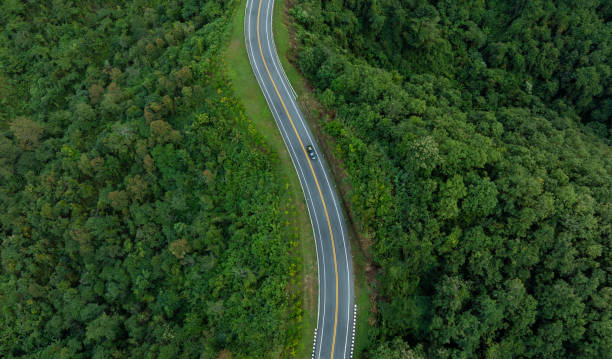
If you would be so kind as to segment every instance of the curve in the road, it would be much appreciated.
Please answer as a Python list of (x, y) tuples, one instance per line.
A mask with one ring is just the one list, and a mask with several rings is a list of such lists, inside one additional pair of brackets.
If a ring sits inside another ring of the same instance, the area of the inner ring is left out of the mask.
[[(320, 335), (315, 334), (315, 346), (312, 357), (323, 358), (347, 358), (347, 350), (349, 346), (349, 330), (354, 327), (355, 314), (350, 315), (353, 308), (353, 294), (352, 265), (349, 245), (345, 235), (345, 224), (338, 205), (337, 195), (330, 184), (327, 171), (323, 165), (323, 159), (295, 101), (295, 94), (283, 70), (277, 55), (271, 30), (274, 0), (247, 0), (245, 12), (245, 42), (250, 63), (286, 145), (288, 149), (303, 189), (315, 236), (318, 263), (319, 295), (317, 322)], [(312, 166), (315, 161), (309, 159), (303, 137), (308, 139), (319, 155), (319, 166)], [(344, 256), (337, 256), (334, 236), (335, 232), (340, 234)], [(328, 212), (327, 203), (332, 203), (335, 210), (335, 217)], [(349, 353), (352, 358), (354, 338), (352, 335)], [(297, 118), (302, 128), (297, 128), (293, 118)], [(320, 186), (319, 178), (323, 178), (327, 186)], [(262, 14), (262, 6), (265, 2), (265, 10)], [(266, 41), (262, 42), (262, 31)], [(294, 131), (286, 131), (288, 126)], [(324, 217), (324, 221), (320, 221), (318, 217)], [(318, 197), (321, 202), (312, 200)], [(266, 70), (262, 76), (261, 68)], [(277, 82), (282, 85), (280, 91)], [(334, 288), (329, 288), (331, 281)], [(292, 106), (287, 107), (286, 101)], [(303, 168), (311, 169), (305, 172)], [(333, 268), (329, 267), (333, 261)]]

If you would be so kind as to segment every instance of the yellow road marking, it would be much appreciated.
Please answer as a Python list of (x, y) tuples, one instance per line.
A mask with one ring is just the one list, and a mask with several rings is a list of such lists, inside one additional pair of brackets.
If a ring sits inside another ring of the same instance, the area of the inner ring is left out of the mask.
[(335, 275), (335, 313), (333, 334), (332, 341), (331, 359), (333, 359), (334, 355), (338, 314), (338, 276), (337, 263), (334, 239), (331, 224), (326, 206), (318, 180), (308, 156), (304, 145), (284, 102), (272, 77), (264, 57), (260, 38), (259, 23), (262, 0), (259, 0), (258, 9), (256, 29), (257, 29), (257, 36), (258, 44), (262, 60), (267, 73), (278, 97), (292, 126), (298, 140), (299, 141), (304, 154), (308, 160), (308, 163), (314, 178), (318, 191), (320, 195), (329, 229), (332, 245)]

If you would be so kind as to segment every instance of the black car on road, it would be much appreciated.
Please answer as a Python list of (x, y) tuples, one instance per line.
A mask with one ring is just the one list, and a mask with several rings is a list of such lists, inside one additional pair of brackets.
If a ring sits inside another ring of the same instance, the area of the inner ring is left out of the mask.
[(315, 150), (314, 149), (312, 145), (307, 145), (306, 148), (307, 153), (311, 160), (315, 160), (316, 158)]

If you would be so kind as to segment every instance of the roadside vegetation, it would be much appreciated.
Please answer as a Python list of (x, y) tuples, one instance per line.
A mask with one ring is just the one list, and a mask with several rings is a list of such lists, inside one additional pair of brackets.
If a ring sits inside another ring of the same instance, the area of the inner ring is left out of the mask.
[(301, 301), (290, 294), (293, 281), (299, 280), (298, 232), (294, 220), (296, 208), (287, 199), (287, 185), (278, 169), (278, 155), (244, 111), (231, 86), (221, 52), (225, 46), (234, 11), (241, 11), (238, 1), (99, 1), (77, 2), (57, 0), (47, 4), (4, 0), (0, 8), (0, 358), (274, 358), (291, 356), (298, 344)]
[(291, 12), (296, 25), (299, 70), (309, 79), (324, 110), (320, 124), (346, 173), (351, 190), (347, 197), (362, 238), (361, 244), (377, 269), (373, 321), (362, 357), (382, 359), (416, 357), (455, 358), (569, 358), (609, 358), (612, 351), (612, 243), (612, 153), (610, 148), (612, 107), (612, 7), (609, 2), (529, 1), (454, 2), (436, 1), (330, 1), (297, 0)]
[[(244, 105), (246, 117), (251, 120), (254, 127), (275, 155), (274, 165), (284, 184), (284, 190), (281, 200), (287, 206), (287, 219), (296, 230), (295, 249), (291, 254), (297, 262), (290, 293), (294, 301), (293, 312), (293, 322), (288, 324), (293, 332), (292, 337), (291, 355), (301, 359), (311, 358), (312, 341), (317, 321), (318, 285), (316, 250), (312, 228), (302, 190), (297, 174), (279, 130), (252, 70), (246, 51), (244, 33), (244, 19), (246, 0), (241, 0), (233, 16), (229, 44), (224, 55), (227, 71), (236, 95)], [(273, 29), (276, 36), (278, 29), (276, 22)]]

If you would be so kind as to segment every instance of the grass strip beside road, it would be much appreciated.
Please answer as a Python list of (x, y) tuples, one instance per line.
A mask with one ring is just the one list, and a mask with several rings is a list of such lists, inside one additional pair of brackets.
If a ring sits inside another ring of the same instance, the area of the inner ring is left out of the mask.
[(301, 325), (299, 342), (294, 344), (295, 352), (291, 354), (298, 358), (310, 358), (311, 354), (313, 336), (316, 325), (318, 284), (316, 252), (312, 229), (300, 183), (291, 160), (289, 154), (252, 70), (245, 47), (244, 28), (244, 20), (246, 0), (242, 0), (235, 11), (232, 21), (229, 44), (224, 56), (227, 64), (227, 71), (236, 95), (244, 104), (246, 115), (256, 127), (257, 131), (265, 140), (270, 147), (278, 156), (278, 170), (287, 182), (287, 189), (286, 198), (288, 211), (287, 218), (295, 222), (299, 243), (297, 247), (300, 251), (294, 254), (300, 256), (301, 272), (295, 278), (296, 283), (292, 283), (292, 287), (299, 289), (292, 292), (302, 296), (296, 300), (302, 308), (295, 308), (299, 319), (296, 321)]

